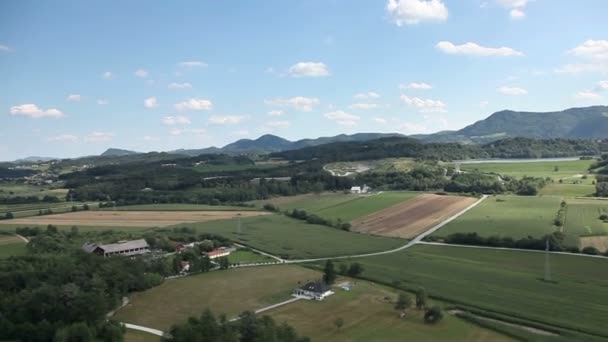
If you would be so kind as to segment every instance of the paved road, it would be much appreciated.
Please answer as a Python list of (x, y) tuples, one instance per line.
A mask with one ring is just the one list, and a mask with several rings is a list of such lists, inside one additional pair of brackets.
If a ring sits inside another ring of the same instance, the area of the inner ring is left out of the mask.
[(145, 332), (158, 336), (162, 337), (164, 334), (164, 332), (159, 330), (146, 327), (132, 324), (126, 323), (122, 323), (124, 324), (126, 328), (136, 330)]
[(18, 234), (15, 234), (15, 235), (26, 243), (26, 244), (29, 243), (29, 240), (23, 236)]
[[(295, 302), (302, 299), (301, 297), (295, 297), (288, 300), (278, 303), (253, 311), (257, 314), (276, 308), (282, 306)], [(236, 321), (240, 319), (240, 317), (236, 317), (228, 321), (232, 322)]]

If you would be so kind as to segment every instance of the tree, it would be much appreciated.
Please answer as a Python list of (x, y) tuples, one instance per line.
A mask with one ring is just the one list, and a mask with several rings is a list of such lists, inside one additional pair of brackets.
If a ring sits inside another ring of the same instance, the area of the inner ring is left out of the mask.
[(348, 270), (347, 274), (351, 277), (356, 277), (360, 275), (363, 271), (363, 267), (359, 263), (355, 262), (356, 263), (351, 264)]
[(218, 258), (219, 265), (221, 270), (225, 269), (228, 269), (230, 265), (227, 257), (222, 257)]
[(600, 182), (598, 181), (596, 185), (596, 195), (599, 197), (608, 197), (608, 182)]
[(443, 313), (442, 309), (438, 306), (433, 306), (425, 311), (424, 319), (426, 323), (433, 324), (438, 323), (443, 317)]
[(416, 308), (420, 309), (424, 309), (426, 307), (427, 297), (426, 291), (424, 288), (420, 287), (416, 292)]
[(85, 203), (83, 206), (83, 210), (87, 211), (88, 210), (90, 209), (88, 204)]
[(339, 271), (338, 270), (339, 274), (346, 275), (348, 271), (348, 266), (346, 264), (342, 263), (340, 263), (338, 267)]
[(334, 325), (338, 328), (336, 329), (341, 330), (341, 328), (342, 328), (344, 324), (344, 320), (342, 318), (338, 318), (334, 321)]
[(601, 253), (596, 247), (590, 246), (586, 246), (580, 251), (584, 254), (593, 255), (600, 255)]
[(410, 296), (408, 294), (404, 293), (400, 293), (397, 300), (395, 304), (395, 310), (402, 311), (404, 311), (408, 309), (412, 304), (412, 300)]
[(559, 166), (555, 166), (554, 168), (554, 172), (559, 172)]
[(7, 212), (4, 217), (4, 218), (8, 220), (9, 219), (13, 219), (14, 217), (14, 216), (11, 212)]
[(330, 285), (334, 283), (337, 277), (334, 267), (333, 261), (329, 260), (325, 263), (323, 279), (326, 284)]

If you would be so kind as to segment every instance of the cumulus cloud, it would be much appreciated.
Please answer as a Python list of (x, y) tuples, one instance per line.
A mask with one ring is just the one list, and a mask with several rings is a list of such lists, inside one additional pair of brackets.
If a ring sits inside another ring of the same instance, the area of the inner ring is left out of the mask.
[(288, 71), (289, 75), (293, 77), (323, 77), (329, 75), (329, 70), (326, 64), (319, 62), (300, 62), (291, 66)]
[(106, 105), (110, 102), (108, 100), (104, 99), (99, 99), (95, 102), (99, 105)]
[(281, 121), (269, 121), (265, 123), (265, 127), (266, 126), (274, 128), (285, 128), (290, 126), (290, 122), (288, 121), (283, 120)]
[(484, 47), (472, 42), (468, 42), (461, 45), (456, 45), (448, 41), (441, 41), (436, 46), (439, 50), (447, 54), (456, 55), (463, 55), (481, 57), (502, 57), (523, 56), (523, 53), (509, 47), (498, 47), (500, 48)]
[(320, 104), (320, 100), (317, 98), (311, 98), (299, 96), (288, 98), (279, 98), (263, 100), (266, 105), (284, 107), (289, 107), (299, 111), (307, 112), (312, 111), (314, 106)]
[(447, 110), (447, 105), (439, 100), (428, 99), (424, 99), (416, 97), (410, 97), (406, 95), (401, 95), (400, 99), (403, 103), (411, 107), (415, 107), (419, 112), (423, 113), (446, 112)]
[(177, 116), (166, 116), (162, 118), (161, 122), (165, 125), (183, 125), (190, 124), (191, 122), (189, 118), (185, 116), (181, 116), (179, 115)]
[(595, 87), (596, 91), (608, 91), (608, 80), (604, 80), (606, 81), (599, 81)]
[(150, 109), (155, 108), (159, 106), (158, 100), (154, 97), (151, 97), (144, 100), (144, 107)]
[(354, 109), (358, 109), (365, 110), (374, 109), (379, 107), (379, 105), (375, 103), (354, 103), (349, 106), (349, 108)]
[(114, 135), (113, 133), (104, 132), (100, 131), (95, 131), (90, 134), (86, 136), (84, 140), (87, 142), (94, 143), (104, 142), (111, 141)]
[(270, 110), (272, 111), (268, 111), (267, 114), (271, 116), (281, 116), (285, 114), (286, 113), (282, 110)]
[(207, 67), (208, 65), (208, 64), (202, 61), (197, 60), (194, 60), (190, 61), (184, 61), (179, 63), (179, 66), (184, 67), (190, 68), (197, 67)]
[(11, 52), (14, 50), (8, 46), (4, 45), (0, 45), (0, 52)]
[(35, 104), (21, 104), (23, 105), (14, 106), (10, 108), (10, 114), (14, 116), (23, 116), (31, 118), (44, 118), (48, 117), (57, 118), (62, 117), (65, 115), (57, 109), (47, 109), (47, 110), (40, 108)]
[(515, 87), (503, 86), (497, 89), (498, 92), (505, 95), (516, 95), (514, 96), (520, 95), (524, 95), (528, 94), (528, 90), (519, 87)]
[(62, 134), (64, 135), (60, 135), (52, 137), (49, 138), (48, 141), (55, 142), (74, 142), (78, 141), (78, 137), (74, 135), (68, 134)]
[(147, 78), (149, 75), (148, 71), (143, 69), (139, 69), (134, 72), (134, 74), (135, 76), (141, 78)]
[(447, 20), (448, 16), (448, 10), (442, 0), (388, 0), (386, 7), (388, 13), (397, 26), (410, 25), (414, 25), (423, 22), (439, 22)]
[(360, 119), (360, 117), (351, 114), (340, 110), (336, 111), (330, 112), (324, 114), (325, 118), (326, 118), (335, 122), (340, 125), (347, 126), (353, 126), (357, 125), (357, 124)]
[(373, 121), (377, 124), (386, 124), (387, 122), (388, 121), (384, 118), (380, 117), (375, 117), (377, 118), (373, 118)]
[(497, 0), (498, 3), (504, 7), (510, 10), (509, 14), (512, 19), (522, 19), (524, 18), (526, 14), (525, 15), (524, 9), (529, 1), (530, 0)]
[(71, 94), (67, 96), (66, 100), (70, 102), (78, 102), (82, 100), (82, 96), (79, 94)]
[(399, 88), (403, 90), (428, 90), (432, 89), (432, 86), (429, 84), (423, 82), (419, 83), (415, 82), (413, 82), (406, 85), (400, 85), (400, 87)]
[(353, 96), (353, 98), (358, 99), (366, 100), (367, 99), (376, 99), (380, 97), (380, 96), (378, 93), (374, 92), (368, 92), (364, 93), (358, 93)]
[(555, 72), (562, 73), (583, 73), (587, 72), (602, 73), (608, 73), (608, 40), (588, 40), (573, 49), (567, 51), (568, 55), (574, 56), (584, 60), (584, 62), (567, 64), (555, 69)]
[(585, 91), (581, 91), (576, 94), (575, 93), (575, 98), (581, 100), (597, 100), (602, 98), (603, 97), (599, 94), (592, 91), (586, 90)]
[(522, 10), (518, 9), (512, 9), (510, 12), (510, 14), (511, 18), (516, 19), (521, 19), (525, 18), (526, 14)]
[(109, 71), (106, 71), (101, 75), (102, 79), (107, 80), (113, 79), (114, 78), (114, 74), (113, 73)]
[(608, 60), (608, 40), (587, 40), (582, 44), (568, 51), (568, 53), (575, 56), (580, 57), (591, 59), (597, 59)]
[(188, 82), (180, 83), (172, 82), (174, 83), (170, 83), (168, 86), (169, 89), (188, 89), (192, 88), (192, 85), (189, 83)]
[(210, 117), (208, 121), (209, 121), (210, 124), (222, 125), (227, 124), (237, 124), (241, 122), (245, 117), (243, 116), (234, 115), (230, 115), (218, 116), (215, 115)]
[(178, 103), (174, 104), (175, 109), (182, 111), (185, 110), (210, 110), (214, 107), (211, 101), (206, 99), (200, 99), (192, 98), (185, 101)]

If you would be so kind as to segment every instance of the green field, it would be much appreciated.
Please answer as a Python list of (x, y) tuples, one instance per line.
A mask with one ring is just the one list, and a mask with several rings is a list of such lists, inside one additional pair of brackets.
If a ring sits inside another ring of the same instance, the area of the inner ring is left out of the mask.
[[(390, 291), (381, 286), (363, 281), (358, 281), (347, 291), (337, 289), (335, 294), (320, 302), (314, 301), (300, 301), (266, 312), (278, 322), (286, 322), (292, 326), (301, 334), (309, 337), (314, 341), (333, 341), (337, 342), (346, 341), (445, 341), (510, 341), (511, 339), (491, 331), (480, 328), (447, 314), (441, 322), (436, 325), (423, 324), (422, 310), (409, 309), (405, 318), (399, 318), (398, 313), (393, 307), (397, 296), (394, 291)], [(344, 325), (339, 331), (333, 322), (338, 318), (343, 318)]]
[(336, 193), (328, 193), (317, 195), (309, 195), (300, 197), (282, 204), (282, 199), (273, 201), (282, 210), (286, 210), (301, 209), (324, 218), (335, 220), (340, 219), (346, 222), (359, 218), (408, 200), (422, 193), (419, 192), (382, 192), (382, 193), (370, 195), (359, 195)]
[[(14, 215), (15, 218), (37, 216), (41, 210), (51, 209), (54, 213), (63, 213), (72, 211), (72, 206), (76, 206), (80, 211), (85, 203), (77, 202), (62, 202), (60, 203), (43, 203), (27, 204), (5, 205), (0, 205), (0, 215), (4, 215), (5, 213), (10, 212)], [(92, 203), (88, 203), (90, 209), (95, 209), (99, 207), (99, 203), (95, 202), (90, 202)]]
[(124, 342), (160, 342), (161, 338), (157, 336), (145, 332), (129, 329), (127, 329), (127, 331), (124, 336)]
[(585, 184), (551, 183), (544, 186), (541, 190), (539, 194), (543, 196), (561, 196), (576, 197), (593, 196), (596, 190), (595, 185)]
[(119, 310), (113, 318), (122, 322), (135, 324), (166, 331), (171, 325), (183, 322), (190, 316), (199, 316), (207, 307), (217, 315), (224, 313), (230, 318), (234, 317), (246, 310), (254, 310), (289, 299), (292, 291), (299, 283), (314, 280), (320, 278), (321, 274), (315, 271), (297, 266), (279, 265), (272, 266), (249, 268), (240, 268), (223, 271), (218, 271), (166, 281), (161, 285), (141, 293), (133, 294), (130, 304)]
[(0, 235), (0, 259), (7, 258), (13, 256), (20, 256), (26, 254), (26, 244), (23, 240), (18, 237), (14, 235)]
[(602, 214), (608, 214), (608, 200), (592, 200), (572, 199), (567, 201), (567, 213), (564, 228), (564, 232), (569, 234), (584, 235), (603, 235), (608, 234), (608, 223), (599, 220), (599, 216)]
[(330, 227), (310, 224), (281, 215), (265, 215), (261, 216), (241, 219), (241, 225), (240, 232), (236, 219), (195, 223), (182, 224), (177, 226), (186, 226), (196, 228), (198, 232), (212, 233), (222, 235), (236, 242), (276, 255), (293, 259), (319, 257), (329, 257), (388, 250), (405, 244), (405, 240), (392, 238), (379, 237), (344, 231)]
[(240, 249), (228, 255), (228, 260), (230, 264), (245, 264), (254, 263), (273, 262), (277, 260), (261, 254), (259, 254), (247, 249)]
[(553, 221), (560, 206), (560, 199), (556, 197), (494, 196), (493, 196), (488, 198), (480, 204), (433, 234), (433, 236), (442, 237), (455, 233), (477, 232), (481, 236), (488, 237), (493, 235), (502, 237), (507, 236), (515, 239), (524, 238), (528, 236), (539, 237), (556, 231)]
[(365, 269), (363, 276), (367, 279), (412, 290), (422, 285), (431, 296), (470, 307), (475, 307), (529, 320), (571, 329), (578, 329), (582, 331), (608, 337), (605, 325), (608, 320), (608, 277), (602, 275), (608, 274), (608, 259), (574, 256), (554, 255), (550, 258), (553, 282), (542, 282), (545, 257), (543, 253), (508, 251), (455, 247), (420, 245), (399, 253), (358, 259)]
[[(495, 173), (520, 178), (525, 176), (546, 178), (547, 177), (557, 180), (572, 177), (578, 175), (588, 174), (588, 168), (596, 161), (592, 160), (574, 160), (576, 161), (534, 162), (493, 163), (492, 162), (473, 164), (468, 164), (464, 163), (460, 166), (462, 170), (470, 171), (477, 170), (486, 173)], [(554, 171), (556, 166), (559, 171)]]
[(63, 199), (67, 193), (69, 189), (64, 189), (56, 188), (56, 186), (51, 185), (41, 186), (25, 184), (18, 184), (14, 182), (7, 183), (5, 182), (0, 185), (0, 197), (27, 196), (36, 196), (41, 198), (47, 195), (54, 196)]
[(188, 204), (146, 204), (142, 205), (119, 206), (114, 208), (104, 208), (101, 210), (105, 210), (128, 211), (244, 211), (257, 210), (256, 208), (250, 207), (228, 206), (214, 206), (210, 205)]

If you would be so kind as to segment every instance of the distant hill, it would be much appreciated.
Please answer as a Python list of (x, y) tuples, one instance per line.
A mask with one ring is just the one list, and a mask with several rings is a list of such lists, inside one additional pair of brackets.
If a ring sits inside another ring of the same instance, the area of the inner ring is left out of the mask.
[(44, 162), (59, 159), (57, 158), (49, 157), (31, 156), (29, 157), (28, 157), (20, 159), (14, 161), (15, 163), (19, 163), (38, 162)]
[(540, 139), (552, 139), (556, 138), (573, 139), (608, 139), (608, 106), (593, 106), (582, 108), (573, 108), (556, 112), (522, 112), (507, 110), (497, 112), (484, 119), (457, 131), (448, 131), (427, 135), (419, 135), (413, 136), (427, 142), (448, 142), (485, 143), (510, 137), (522, 137)]
[(109, 148), (99, 156), (105, 157), (109, 157), (126, 156), (139, 154), (139, 152), (132, 151), (128, 150), (113, 148)]

